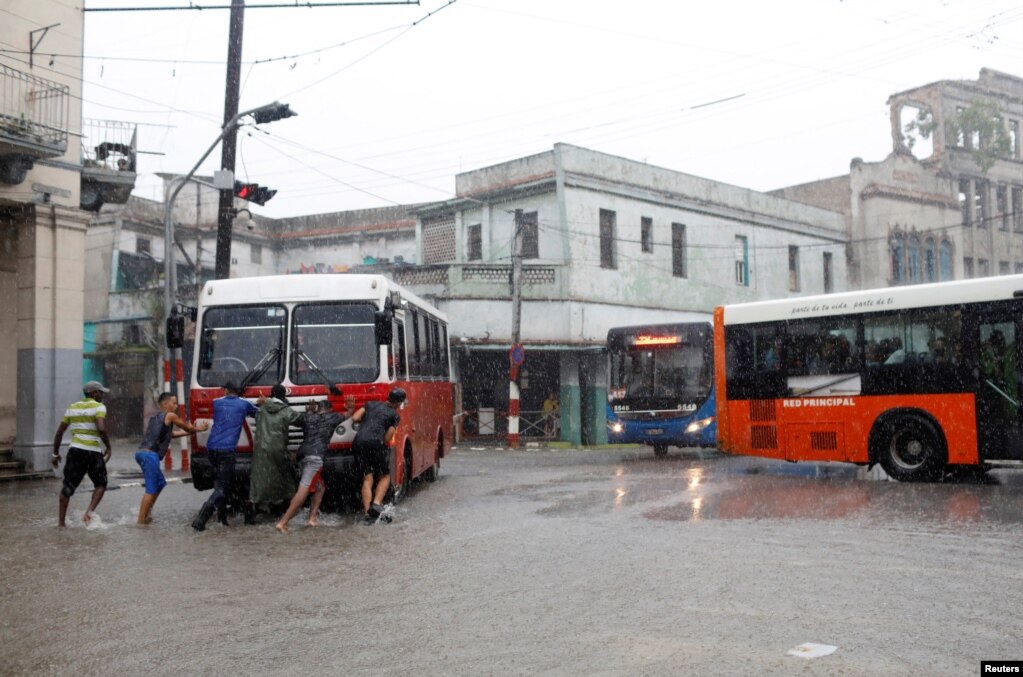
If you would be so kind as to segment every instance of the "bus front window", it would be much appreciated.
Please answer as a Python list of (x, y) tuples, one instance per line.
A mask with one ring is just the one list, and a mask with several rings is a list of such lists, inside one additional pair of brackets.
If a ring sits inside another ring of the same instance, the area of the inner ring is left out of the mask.
[(699, 400), (708, 396), (711, 384), (710, 373), (711, 357), (701, 344), (684, 344), (652, 350), (630, 350), (612, 356), (611, 388), (623, 393), (626, 398), (666, 398), (674, 400)]
[(277, 351), (282, 350), (286, 312), (282, 306), (241, 306), (237, 307), (216, 307), (207, 309), (203, 315), (201, 327), (200, 356), (196, 378), (199, 385), (207, 387), (220, 387), (230, 380), (240, 384), (249, 378), (249, 385), (271, 385), (280, 381), (282, 376), (282, 361)]
[(368, 302), (349, 303), (307, 304), (297, 306), (293, 313), (293, 348), (290, 363), (291, 381), (297, 385), (323, 384), (325, 379), (329, 384), (374, 382), (380, 373), (380, 353), (375, 336), (374, 321), (375, 305)]

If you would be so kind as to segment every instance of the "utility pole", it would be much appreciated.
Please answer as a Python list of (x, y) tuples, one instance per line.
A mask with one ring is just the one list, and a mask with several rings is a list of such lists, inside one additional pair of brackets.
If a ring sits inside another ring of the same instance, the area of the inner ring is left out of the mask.
[(507, 442), (510, 448), (519, 448), (519, 388), (517, 383), (518, 373), (524, 354), (520, 341), (521, 309), (522, 240), (523, 218), (523, 209), (516, 209), (514, 213), (514, 234), (512, 252), (512, 269), (511, 284), (512, 306), (512, 347), (509, 355), (510, 363), (508, 428)]
[[(240, 93), (240, 80), (244, 11), (245, 7), (244, 0), (232, 0), (231, 4), (224, 117), (225, 133), (222, 144), (222, 154), (221, 169), (234, 172), (235, 167), (237, 127), (233, 124), (228, 127), (229, 122), (237, 118)], [(217, 238), (215, 260), (215, 279), (225, 279), (230, 276), (234, 195), (232, 189), (221, 189), (219, 201)]]

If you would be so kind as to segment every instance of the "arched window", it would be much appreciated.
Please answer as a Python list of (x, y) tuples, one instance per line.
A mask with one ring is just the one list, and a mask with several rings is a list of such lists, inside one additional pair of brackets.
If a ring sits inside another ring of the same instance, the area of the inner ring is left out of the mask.
[(915, 235), (911, 235), (908, 241), (907, 252), (907, 278), (910, 283), (917, 283), (921, 281), (920, 258), (920, 243), (919, 238)]
[(928, 237), (924, 243), (924, 279), (928, 282), (932, 282), (937, 280), (936, 254), (936, 247), (934, 238)]
[(944, 281), (953, 279), (953, 264), (952, 243), (947, 239), (942, 239), (940, 244), (939, 263), (939, 268), (940, 280)]
[(904, 240), (901, 233), (896, 232), (892, 237), (890, 245), (892, 281), (895, 284), (901, 284), (904, 280)]

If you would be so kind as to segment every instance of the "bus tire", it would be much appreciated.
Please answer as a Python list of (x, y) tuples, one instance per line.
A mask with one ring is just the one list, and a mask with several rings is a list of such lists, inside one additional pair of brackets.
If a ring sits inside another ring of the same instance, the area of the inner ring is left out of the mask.
[(396, 504), (405, 499), (411, 493), (412, 481), (412, 448), (407, 444), (404, 451), (401, 483), (397, 488), (394, 494), (394, 503)]
[(660, 444), (654, 444), (653, 447), (654, 455), (658, 458), (662, 458), (666, 456), (668, 452), (668, 445)]
[(438, 439), (436, 452), (435, 453), (435, 461), (433, 465), (425, 471), (424, 478), (429, 482), (435, 482), (439, 479), (440, 471), (440, 463), (443, 447), (443, 439), (442, 437)]
[(877, 459), (888, 475), (899, 481), (930, 481), (940, 479), (946, 464), (947, 453), (943, 436), (940, 431), (930, 422), (917, 416), (902, 416), (886, 423), (886, 429), (880, 437)]

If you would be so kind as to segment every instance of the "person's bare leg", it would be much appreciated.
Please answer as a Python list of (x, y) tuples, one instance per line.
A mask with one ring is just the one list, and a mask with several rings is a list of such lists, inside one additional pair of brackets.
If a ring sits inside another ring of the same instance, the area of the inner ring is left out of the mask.
[(325, 492), (325, 487), (321, 481), (313, 495), (308, 522), (308, 526), (316, 526), (319, 509)]
[(157, 498), (158, 494), (154, 494), (144, 493), (144, 494), (141, 500), (137, 524), (141, 526), (148, 525), (151, 521), (150, 515)]
[(373, 502), (381, 505), (390, 485), (390, 479), (389, 475), (385, 475), (380, 478), (377, 484)]
[(288, 523), (301, 508), (309, 493), (309, 487), (304, 485), (300, 485), (289, 506), (282, 518), (276, 523), (275, 527), (278, 531), (283, 533), (288, 531)]
[(98, 506), (105, 492), (106, 486), (96, 487), (93, 492), (89, 507), (84, 515), (83, 514), (82, 520), (84, 523), (89, 524), (92, 518), (92, 514)]
[(58, 523), (58, 527), (66, 527), (66, 515), (68, 508), (70, 498), (62, 493), (59, 496)]
[(371, 473), (364, 476), (361, 491), (361, 496), (364, 510), (364, 514), (368, 514), (372, 498), (373, 476)]

